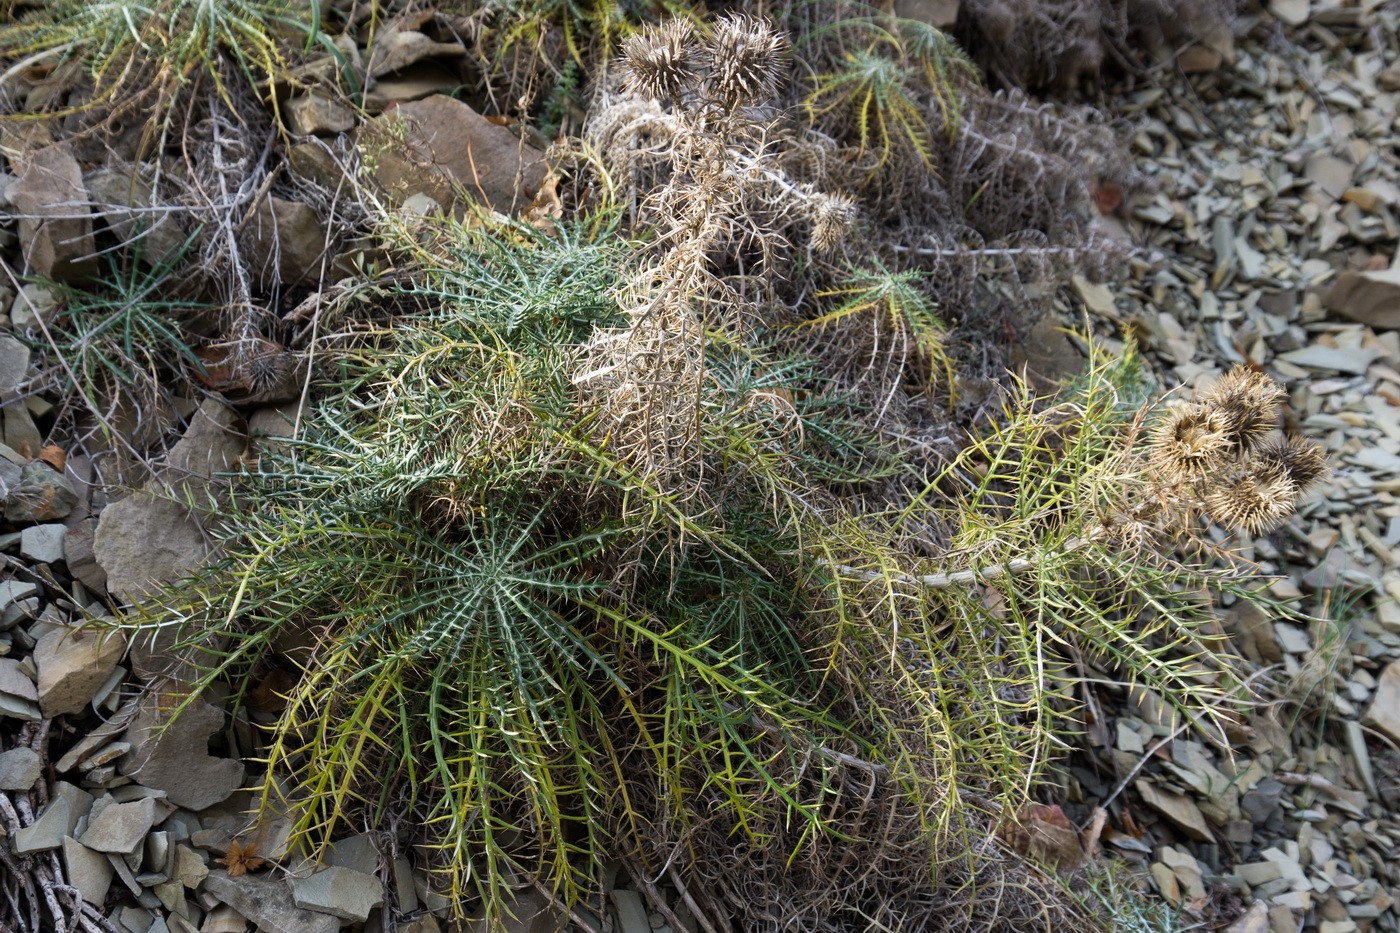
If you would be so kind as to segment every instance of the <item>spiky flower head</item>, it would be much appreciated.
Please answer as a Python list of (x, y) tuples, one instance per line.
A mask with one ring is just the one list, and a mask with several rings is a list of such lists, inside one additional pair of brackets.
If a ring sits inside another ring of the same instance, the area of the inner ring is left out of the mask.
[(1283, 470), (1257, 464), (1253, 468), (1213, 484), (1206, 498), (1206, 506), (1216, 521), (1231, 528), (1241, 528), (1257, 533), (1268, 530), (1291, 513), (1297, 501), (1298, 489)]
[(1227, 420), (1218, 410), (1193, 403), (1172, 409), (1151, 433), (1149, 459), (1153, 466), (1163, 471), (1172, 482), (1203, 479), (1210, 470), (1223, 464), (1229, 457), (1232, 445)]
[(1231, 443), (1241, 450), (1252, 449), (1277, 427), (1283, 400), (1286, 396), (1285, 389), (1268, 376), (1240, 364), (1221, 376), (1211, 388), (1198, 399), (1201, 404), (1220, 412), (1226, 420)]
[(1328, 474), (1329, 470), (1324, 449), (1319, 445), (1298, 436), (1294, 436), (1275, 442), (1258, 451), (1254, 458), (1257, 472), (1276, 472), (1285, 475), (1301, 495)]
[(826, 253), (833, 249), (850, 231), (855, 220), (856, 206), (853, 200), (845, 196), (821, 193), (814, 197), (813, 202), (811, 242), (814, 248), (819, 252)]
[(623, 41), (622, 52), (624, 67), (624, 86), (630, 91), (658, 100), (669, 101), (678, 99), (695, 74), (695, 48), (693, 44), (694, 30), (691, 22), (683, 18), (674, 18), (660, 24), (650, 25)]
[(785, 46), (785, 40), (766, 19), (740, 14), (732, 14), (718, 18), (710, 43), (710, 51), (713, 57), (710, 84), (712, 92), (730, 110), (753, 104), (770, 95), (777, 79), (781, 53)]

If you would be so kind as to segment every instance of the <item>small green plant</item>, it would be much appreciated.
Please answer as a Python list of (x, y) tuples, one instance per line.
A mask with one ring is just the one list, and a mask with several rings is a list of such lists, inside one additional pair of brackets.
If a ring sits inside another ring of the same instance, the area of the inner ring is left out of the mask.
[(929, 115), (925, 101), (931, 98), (947, 133), (956, 129), (958, 109), (958, 83), (974, 74), (969, 62), (953, 42), (939, 30), (922, 22), (890, 18), (871, 10), (867, 16), (843, 20), (816, 32), (811, 41), (822, 40), (838, 49), (832, 70), (811, 77), (812, 88), (803, 102), (813, 122), (826, 118), (853, 138), (861, 149), (880, 153), (876, 168), (883, 166), (897, 151), (909, 151), (927, 165), (932, 159)]
[(289, 48), (313, 44), (320, 29), (320, 4), (311, 0), (156, 0), (146, 3), (117, 0), (95, 3), (84, 0), (54, 0), (29, 8), (16, 19), (11, 16), (13, 3), (6, 3), (7, 24), (0, 28), (0, 59), (11, 63), (0, 80), (2, 84), (30, 65), (79, 61), (97, 89), (90, 103), (105, 102), (126, 108), (132, 102), (115, 96), (135, 93), (143, 102), (154, 91), (157, 111), (169, 107), (175, 91), (199, 74), (209, 79), (226, 102), (231, 99), (223, 64), (228, 61), (254, 86), (266, 78), (283, 74), (289, 67)]
[(894, 273), (877, 263), (872, 268), (852, 271), (846, 284), (819, 294), (819, 298), (835, 298), (836, 307), (802, 323), (797, 327), (824, 330), (829, 326), (853, 318), (870, 318), (869, 327), (877, 333), (870, 344), (880, 346), (880, 334), (884, 335), (886, 345), (877, 351), (895, 372), (887, 392), (899, 387), (906, 373), (930, 374), (926, 390), (933, 390), (937, 378), (942, 377), (951, 390), (953, 378), (952, 363), (946, 348), (946, 328), (928, 294), (921, 286), (927, 276), (916, 269)]
[(170, 295), (172, 275), (198, 232), (149, 268), (140, 262), (140, 249), (106, 254), (107, 273), (85, 289), (58, 283), (44, 283), (58, 297), (62, 311), (50, 326), (30, 337), (41, 356), (68, 418), (90, 414), (116, 435), (120, 435), (110, 424), (112, 418), (132, 419), (138, 436), (155, 420), (162, 406), (168, 404), (168, 384), (184, 376), (181, 366), (200, 373), (204, 367), (193, 347), (194, 339), (187, 329), (192, 317), (208, 307)]

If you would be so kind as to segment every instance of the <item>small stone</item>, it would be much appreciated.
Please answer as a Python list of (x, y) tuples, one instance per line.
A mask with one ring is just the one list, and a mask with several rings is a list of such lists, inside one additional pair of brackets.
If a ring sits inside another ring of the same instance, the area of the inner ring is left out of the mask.
[(1224, 57), (1220, 51), (1205, 45), (1193, 44), (1182, 51), (1177, 58), (1178, 66), (1184, 74), (1205, 74), (1218, 70), (1224, 62)]
[(205, 890), (258, 926), (265, 933), (337, 933), (341, 923), (335, 916), (300, 909), (293, 903), (291, 890), (283, 880), (271, 880), (249, 875), (232, 878), (224, 871), (211, 871), (204, 884)]
[(59, 310), (59, 300), (53, 290), (38, 284), (28, 284), (23, 286), (13, 300), (9, 310), (12, 325), (15, 331), (23, 335), (34, 336), (42, 336), (43, 327), (52, 326)]
[(92, 218), (86, 206), (88, 199), (80, 167), (66, 144), (50, 145), (10, 157), (12, 166), (18, 165), (18, 179), (6, 190), (19, 218), (19, 239), (27, 266), (38, 276), (72, 282), (84, 281), (97, 271)]
[(364, 922), (371, 910), (383, 903), (383, 886), (376, 876), (337, 866), (328, 866), (307, 877), (290, 879), (292, 898), (297, 907), (326, 914), (353, 922)]
[(409, 29), (388, 29), (377, 35), (369, 54), (368, 73), (376, 78), (396, 73), (429, 59), (458, 59), (467, 55), (467, 48), (460, 42), (438, 42), (420, 31)]
[(1271, 926), (1268, 905), (1261, 901), (1255, 901), (1246, 913), (1225, 929), (1224, 933), (1271, 933)]
[(125, 652), (125, 639), (120, 633), (110, 632), (98, 633), (64, 625), (49, 631), (39, 638), (34, 650), (34, 658), (38, 671), (38, 697), (40, 708), (47, 717), (81, 712), (105, 682)]
[(277, 282), (286, 285), (315, 285), (320, 279), (322, 257), (327, 247), (327, 230), (315, 210), (304, 202), (268, 197), (258, 205), (244, 230), (247, 265), (258, 282), (265, 287)]
[(1343, 372), (1361, 376), (1380, 353), (1378, 349), (1364, 348), (1343, 349), (1314, 344), (1301, 349), (1279, 354), (1278, 359), (1311, 369)]
[(1283, 877), (1277, 862), (1265, 861), (1237, 865), (1233, 871), (1252, 887), (1258, 887)]
[(1291, 26), (1299, 26), (1307, 22), (1311, 14), (1310, 0), (1270, 0), (1269, 10), (1284, 23)]
[(1165, 818), (1189, 838), (1201, 842), (1214, 842), (1214, 837), (1200, 810), (1193, 801), (1183, 795), (1159, 788), (1149, 780), (1140, 779), (1135, 782), (1136, 790), (1146, 804)]
[(64, 544), (67, 528), (62, 524), (43, 524), (24, 528), (21, 533), (21, 555), (34, 563), (54, 564), (64, 560)]
[(463, 102), (440, 94), (403, 104), (374, 121), (377, 130), (397, 125), (387, 133), (401, 144), (380, 156), (375, 177), (396, 207), (413, 194), (424, 193), (443, 205), (456, 204), (459, 189), (500, 213), (509, 214), (524, 209), (535, 199), (548, 171), (543, 153), (521, 142), (508, 128), (494, 124)]
[(174, 851), (172, 878), (192, 890), (197, 889), (209, 875), (209, 869), (204, 858), (190, 846), (180, 843), (175, 846)]
[(1324, 303), (1327, 308), (1348, 319), (1359, 322), (1376, 329), (1400, 329), (1400, 267), (1394, 267), (1379, 271), (1343, 271), (1325, 297)]
[(1240, 648), (1247, 658), (1261, 664), (1276, 664), (1282, 662), (1282, 650), (1272, 624), (1272, 617), (1254, 601), (1241, 601), (1231, 608), (1229, 618), (1239, 641)]
[(894, 0), (895, 14), (901, 18), (922, 21), (945, 31), (951, 31), (957, 20), (962, 0)]
[(1111, 319), (1117, 319), (1119, 315), (1112, 289), (1106, 284), (1092, 283), (1082, 276), (1076, 275), (1071, 278), (1076, 292), (1088, 311), (1097, 315)]
[(204, 921), (200, 928), (199, 933), (245, 933), (248, 922), (244, 916), (228, 905), (224, 904), (216, 907), (205, 916)]
[(316, 94), (303, 94), (291, 98), (283, 106), (282, 111), (292, 133), (300, 136), (315, 135), (332, 136), (353, 129), (356, 124), (354, 111), (343, 105)]
[(70, 836), (62, 838), (63, 857), (68, 882), (78, 890), (84, 901), (99, 908), (104, 906), (114, 873), (114, 869), (107, 857), (84, 846)]
[(617, 924), (616, 929), (622, 933), (651, 933), (651, 929), (641, 897), (636, 891), (618, 888), (614, 888), (609, 894)]
[(69, 479), (42, 461), (35, 460), (22, 466), (18, 483), (11, 487), (4, 501), (4, 516), (15, 523), (43, 522), (66, 518), (78, 503), (79, 498)]
[(1378, 679), (1377, 685), (1371, 705), (1363, 718), (1363, 722), (1380, 730), (1395, 741), (1400, 742), (1400, 661), (1392, 661), (1382, 672)]
[(1131, 754), (1142, 754), (1145, 750), (1143, 739), (1129, 721), (1120, 718), (1116, 722), (1116, 748), (1123, 752)]
[(55, 783), (50, 802), (33, 824), (20, 830), (13, 835), (13, 851), (20, 856), (59, 848), (65, 836), (71, 836), (78, 822), (87, 815), (93, 804), (93, 796), (72, 785), (62, 781)]
[(1279, 647), (1286, 653), (1303, 655), (1308, 653), (1312, 647), (1311, 642), (1306, 631), (1299, 627), (1288, 623), (1279, 622), (1274, 624), (1274, 629)]
[(41, 757), (33, 749), (23, 746), (0, 753), (0, 790), (24, 792), (30, 790), (38, 781), (42, 773)]
[(188, 234), (181, 228), (177, 219), (179, 212), (160, 210), (161, 204), (148, 180), (150, 174), (131, 166), (105, 166), (87, 174), (84, 178), (91, 203), (115, 236), (121, 241), (132, 244), (132, 252), (147, 268), (178, 260)]
[(1160, 895), (1166, 902), (1175, 904), (1181, 901), (1180, 885), (1171, 869), (1163, 863), (1155, 862), (1149, 867), (1149, 872), (1155, 884)]
[(1256, 825), (1264, 825), (1278, 809), (1284, 788), (1282, 784), (1272, 779), (1266, 779), (1242, 795), (1240, 801), (1241, 811)]
[(18, 660), (10, 658), (0, 658), (0, 695), (8, 695), (17, 699), (37, 703), (37, 689), (34, 682), (25, 671)]
[(37, 703), (24, 700), (10, 694), (0, 693), (0, 718), (9, 718), (34, 722), (40, 721), (43, 717)]
[(141, 490), (103, 509), (94, 533), (93, 552), (98, 565), (105, 571), (109, 591), (133, 604), (155, 593), (162, 585), (188, 575), (200, 566), (208, 552), (207, 540), (199, 524), (184, 506), (162, 495)]
[(1202, 868), (1196, 859), (1187, 852), (1178, 850), (1171, 846), (1163, 846), (1159, 853), (1160, 862), (1171, 869), (1187, 898), (1193, 901), (1206, 898)]
[(1338, 200), (1351, 185), (1355, 167), (1350, 163), (1329, 154), (1316, 154), (1306, 162), (1305, 173), (1306, 177), (1332, 200)]
[(381, 857), (373, 834), (360, 834), (335, 841), (326, 855), (327, 864), (354, 870), (361, 873), (375, 875), (380, 869)]
[(145, 798), (131, 803), (115, 803), (107, 806), (91, 820), (88, 827), (79, 840), (82, 844), (95, 851), (129, 855), (135, 853), (156, 821), (155, 798)]

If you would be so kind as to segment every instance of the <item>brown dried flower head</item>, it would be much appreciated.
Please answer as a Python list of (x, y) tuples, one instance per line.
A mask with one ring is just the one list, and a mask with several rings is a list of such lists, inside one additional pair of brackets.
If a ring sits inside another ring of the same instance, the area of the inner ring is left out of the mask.
[(1283, 471), (1266, 467), (1245, 472), (1231, 479), (1215, 484), (1207, 495), (1206, 505), (1215, 520), (1231, 528), (1244, 528), (1255, 534), (1267, 530), (1290, 514), (1297, 500), (1298, 489)]
[(1220, 466), (1228, 458), (1232, 446), (1225, 417), (1217, 410), (1200, 405), (1185, 405), (1172, 410), (1154, 429), (1151, 436), (1150, 461), (1154, 467), (1162, 470), (1172, 482), (1203, 479), (1211, 468)]
[(1218, 411), (1225, 417), (1231, 442), (1242, 451), (1252, 449), (1277, 427), (1283, 400), (1286, 396), (1284, 389), (1268, 376), (1241, 365), (1235, 367), (1225, 374), (1199, 399), (1200, 403)]
[(1283, 474), (1295, 486), (1299, 497), (1329, 473), (1325, 450), (1319, 445), (1298, 436), (1293, 436), (1281, 441), (1277, 441), (1258, 451), (1255, 458), (1256, 470), (1261, 472), (1270, 471)]
[(812, 237), (813, 247), (819, 252), (825, 253), (830, 251), (845, 237), (850, 233), (856, 214), (855, 201), (842, 195), (820, 194), (814, 198)]
[(713, 59), (710, 80), (711, 91), (730, 110), (755, 103), (770, 95), (777, 79), (780, 57), (786, 42), (765, 19), (741, 14), (733, 14), (718, 18), (709, 47)]
[(669, 101), (678, 99), (695, 74), (695, 51), (692, 42), (694, 34), (693, 24), (685, 18), (674, 18), (660, 24), (650, 25), (623, 41), (622, 52), (625, 67), (624, 85), (627, 90), (658, 100)]

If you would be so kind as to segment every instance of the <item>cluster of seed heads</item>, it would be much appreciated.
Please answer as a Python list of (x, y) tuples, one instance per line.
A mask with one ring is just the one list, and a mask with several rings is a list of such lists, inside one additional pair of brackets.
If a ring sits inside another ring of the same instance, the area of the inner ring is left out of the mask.
[(1224, 525), (1257, 533), (1268, 529), (1291, 514), (1301, 497), (1328, 472), (1324, 451), (1319, 446), (1298, 437), (1275, 437), (1286, 393), (1271, 378), (1240, 365), (1224, 375), (1195, 402), (1173, 409), (1156, 427), (1151, 436), (1149, 462), (1158, 475), (1160, 485), (1181, 490), (1190, 498), (1202, 502), (1212, 518)]
[[(704, 181), (711, 194), (742, 187), (769, 206), (777, 205), (810, 223), (810, 245), (819, 253), (830, 252), (848, 236), (857, 218), (856, 202), (849, 197), (824, 193), (790, 178), (765, 158), (766, 134), (761, 131), (769, 115), (764, 109), (777, 93), (787, 41), (766, 19), (742, 14), (718, 17), (709, 36), (702, 35), (690, 19), (678, 18), (645, 27), (622, 42), (623, 89), (630, 95), (657, 102), (669, 109), (671, 157), (679, 174)], [(692, 211), (688, 221), (680, 209), (674, 211), (681, 226), (707, 224), (704, 211)]]
[(774, 91), (786, 42), (765, 19), (735, 13), (718, 19), (709, 38), (701, 40), (690, 20), (677, 18), (649, 27), (626, 39), (622, 48), (626, 69), (626, 86), (630, 91), (667, 103), (679, 104), (693, 95), (720, 106), (727, 114), (765, 101)]

